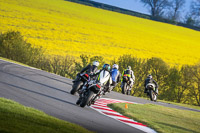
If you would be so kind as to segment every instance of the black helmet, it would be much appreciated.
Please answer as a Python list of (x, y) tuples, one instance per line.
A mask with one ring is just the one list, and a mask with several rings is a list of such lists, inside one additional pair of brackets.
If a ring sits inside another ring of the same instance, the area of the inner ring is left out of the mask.
[(104, 64), (102, 69), (105, 70), (110, 71), (110, 65), (108, 64)]

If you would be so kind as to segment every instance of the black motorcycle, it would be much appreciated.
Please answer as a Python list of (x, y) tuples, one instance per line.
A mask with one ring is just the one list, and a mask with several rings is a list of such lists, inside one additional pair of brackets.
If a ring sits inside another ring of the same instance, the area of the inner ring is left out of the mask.
[(90, 81), (90, 76), (88, 74), (84, 73), (85, 74), (78, 74), (76, 79), (73, 81), (72, 90), (70, 92), (73, 96), (77, 91), (79, 94), (81, 89), (85, 83)]
[(130, 83), (131, 83), (129, 78), (126, 74), (124, 75), (123, 76), (122, 85), (121, 86), (123, 95), (124, 94), (130, 95), (131, 94), (131, 90)]
[(96, 100), (100, 98), (103, 93), (102, 88), (100, 84), (101, 83), (95, 83), (95, 82), (91, 84), (88, 84), (88, 87), (85, 89), (84, 90), (82, 94), (80, 95), (82, 95), (79, 99), (76, 104), (80, 104), (81, 107), (85, 107), (86, 105), (89, 106), (92, 104), (94, 104)]
[(156, 102), (157, 98), (156, 87), (155, 89), (155, 84), (151, 83), (149, 83), (146, 85), (147, 91), (147, 96), (150, 97), (150, 100)]

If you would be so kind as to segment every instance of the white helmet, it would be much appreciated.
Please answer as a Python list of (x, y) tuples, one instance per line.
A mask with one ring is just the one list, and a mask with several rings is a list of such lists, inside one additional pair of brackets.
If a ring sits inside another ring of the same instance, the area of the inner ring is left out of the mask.
[(99, 66), (99, 62), (98, 61), (94, 61), (93, 64), (95, 66)]
[(118, 69), (120, 67), (116, 64), (115, 64), (111, 67), (114, 68)]
[(149, 73), (148, 78), (152, 79), (153, 78), (151, 74), (150, 75)]

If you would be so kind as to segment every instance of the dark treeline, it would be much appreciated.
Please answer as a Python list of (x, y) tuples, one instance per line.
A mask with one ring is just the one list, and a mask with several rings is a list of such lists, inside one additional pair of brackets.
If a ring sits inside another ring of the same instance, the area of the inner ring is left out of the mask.
[[(81, 55), (78, 61), (74, 57), (66, 56), (65, 57), (57, 55), (48, 55), (44, 54), (45, 51), (41, 48), (34, 48), (31, 44), (26, 42), (23, 38), (19, 32), (8, 32), (0, 35), (0, 56), (26, 64), (43, 70), (63, 76), (69, 78), (74, 79), (77, 73), (84, 67), (96, 60), (100, 62), (99, 70), (105, 62), (112, 65), (116, 62), (119, 66), (120, 73), (129, 65), (131, 66), (134, 72), (136, 79), (134, 86), (132, 90), (132, 95), (135, 96), (142, 97), (147, 96), (143, 93), (144, 91), (144, 81), (148, 74), (152, 74), (154, 78), (159, 84), (159, 94), (158, 98), (163, 100), (198, 105), (200, 106), (200, 64), (192, 65), (193, 66), (186, 65), (179, 67), (169, 67), (162, 59), (153, 57), (149, 59), (142, 59), (134, 57), (130, 55), (123, 55), (117, 59), (111, 60), (110, 62), (106, 62), (101, 56), (95, 56)], [(121, 92), (120, 83), (115, 89), (115, 91)]]
[(96, 2), (89, 0), (65, 0), (68, 1), (78, 3), (94, 7), (103, 9), (112, 11), (121, 13), (134, 16), (138, 17), (152, 20), (162, 22), (171, 24), (180, 26), (192, 29), (199, 31), (200, 31), (200, 27), (197, 27), (192, 25), (179, 22), (176, 22), (172, 20), (166, 19), (162, 17), (156, 16), (147, 15), (147, 14), (140, 13), (133, 11), (121, 8), (114, 6), (109, 5), (97, 2)]

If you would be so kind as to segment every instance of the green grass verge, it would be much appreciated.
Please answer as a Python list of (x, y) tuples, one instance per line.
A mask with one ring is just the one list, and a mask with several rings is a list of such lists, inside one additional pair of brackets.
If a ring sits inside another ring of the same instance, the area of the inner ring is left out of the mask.
[(160, 133), (199, 133), (200, 131), (200, 113), (198, 112), (182, 110), (171, 108), (161, 106), (152, 104), (128, 104), (128, 109), (125, 108), (125, 103), (118, 103), (116, 104), (109, 104), (108, 106), (115, 110), (116, 111), (126, 116), (144, 124), (145, 124)]
[(200, 110), (200, 106), (191, 105), (187, 104), (179, 103), (172, 102), (161, 100), (157, 100), (160, 102), (169, 103), (167, 104), (172, 104), (185, 107), (189, 108), (196, 109)]
[[(180, 106), (189, 108), (196, 109), (200, 110), (200, 106), (187, 104), (185, 103), (179, 103), (168, 101), (161, 100), (157, 100), (157, 102), (161, 102), (171, 104)], [(146, 100), (150, 100), (150, 98), (148, 97), (139, 97)]]
[(16, 102), (7, 99), (1, 98), (0, 99), (0, 132), (3, 133), (86, 133), (91, 132), (85, 129), (80, 126), (61, 120), (58, 119), (48, 115), (43, 112), (37, 110), (29, 107), (26, 107)]

